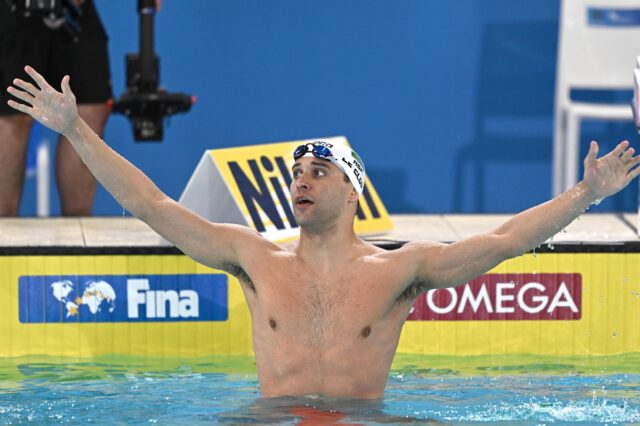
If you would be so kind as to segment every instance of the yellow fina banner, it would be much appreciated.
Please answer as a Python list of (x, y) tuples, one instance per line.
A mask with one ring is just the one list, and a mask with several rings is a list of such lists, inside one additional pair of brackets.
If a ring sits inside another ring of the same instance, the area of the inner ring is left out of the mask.
[[(293, 152), (299, 145), (315, 141), (316, 139), (305, 140), (221, 149), (208, 150), (201, 160), (180, 199), (180, 203), (212, 221), (243, 224), (252, 227), (260, 232), (267, 238), (274, 241), (282, 241), (298, 237), (299, 229), (292, 212), (290, 188), (292, 180)], [(354, 226), (356, 233), (360, 235), (367, 235), (384, 233), (392, 229), (391, 219), (385, 207), (368, 177), (361, 198)], [(331, 143), (349, 146), (347, 139), (343, 137), (329, 137), (321, 140)], [(208, 203), (206, 199), (213, 199), (216, 203)]]
[(250, 317), (240, 287), (236, 280), (224, 273), (204, 267), (183, 255), (30, 255), (0, 257), (0, 275), (2, 294), (0, 301), (0, 356), (46, 355), (91, 357), (107, 354), (138, 355), (156, 357), (195, 357), (210, 354), (251, 354)]
[[(183, 255), (49, 255), (5, 255), (0, 257), (0, 357), (34, 355), (87, 357), (114, 354), (159, 357), (198, 357), (214, 355), (251, 355), (250, 316), (239, 285), (233, 277), (200, 265)], [(444, 297), (422, 294), (402, 333), (397, 353), (421, 355), (497, 355), (526, 354), (550, 356), (559, 355), (609, 355), (640, 352), (640, 253), (546, 253), (534, 256), (529, 254), (505, 262), (469, 285), (445, 292)]]

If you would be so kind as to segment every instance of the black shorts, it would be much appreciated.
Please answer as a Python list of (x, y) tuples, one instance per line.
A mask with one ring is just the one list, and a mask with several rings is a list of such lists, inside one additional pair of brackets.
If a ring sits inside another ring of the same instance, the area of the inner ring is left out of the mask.
[(78, 41), (74, 42), (67, 32), (62, 29), (52, 30), (46, 27), (39, 15), (26, 18), (10, 11), (5, 1), (0, 0), (0, 115), (15, 114), (17, 111), (7, 105), (7, 99), (16, 99), (5, 91), (16, 77), (31, 82), (23, 67), (29, 65), (36, 69), (55, 89), (60, 90), (60, 83), (65, 74), (71, 75), (70, 85), (78, 104), (87, 104), (102, 103), (112, 98), (112, 92), (107, 44), (108, 38), (93, 4), (91, 0), (85, 0), (79, 22), (82, 30)]

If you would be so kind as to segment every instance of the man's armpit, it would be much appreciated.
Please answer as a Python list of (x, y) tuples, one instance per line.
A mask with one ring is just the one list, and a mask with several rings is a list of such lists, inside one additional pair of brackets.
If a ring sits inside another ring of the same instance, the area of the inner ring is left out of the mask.
[(221, 269), (237, 278), (241, 285), (246, 286), (254, 292), (256, 292), (256, 289), (254, 283), (244, 269), (237, 265), (229, 264), (227, 263), (222, 266)]

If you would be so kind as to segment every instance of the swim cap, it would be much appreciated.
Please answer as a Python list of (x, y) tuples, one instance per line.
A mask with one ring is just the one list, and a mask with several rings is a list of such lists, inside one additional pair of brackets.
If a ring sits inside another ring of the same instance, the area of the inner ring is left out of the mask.
[(327, 142), (320, 140), (298, 146), (294, 152), (294, 161), (305, 156), (311, 156), (333, 162), (347, 177), (360, 196), (364, 190), (365, 178), (365, 170), (363, 162), (356, 152), (346, 145)]

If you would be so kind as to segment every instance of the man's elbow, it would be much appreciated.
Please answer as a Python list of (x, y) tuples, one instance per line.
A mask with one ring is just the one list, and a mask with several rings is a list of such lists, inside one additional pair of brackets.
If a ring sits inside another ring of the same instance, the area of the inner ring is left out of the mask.
[(143, 221), (148, 223), (168, 209), (175, 201), (163, 194), (160, 194), (154, 197), (149, 196), (145, 197), (139, 197), (134, 200), (131, 200), (130, 204), (132, 208), (129, 211), (135, 216)]
[(524, 241), (517, 238), (509, 238), (507, 237), (504, 243), (504, 251), (505, 259), (508, 259), (520, 256), (525, 253), (529, 251), (531, 247), (528, 241)]
[(514, 236), (507, 234), (500, 234), (495, 236), (496, 240), (497, 240), (495, 245), (496, 249), (496, 254), (500, 259), (504, 260), (512, 258), (517, 257), (528, 251), (530, 249), (526, 241), (522, 241), (522, 240)]

